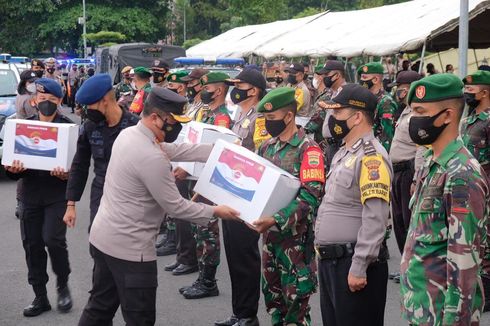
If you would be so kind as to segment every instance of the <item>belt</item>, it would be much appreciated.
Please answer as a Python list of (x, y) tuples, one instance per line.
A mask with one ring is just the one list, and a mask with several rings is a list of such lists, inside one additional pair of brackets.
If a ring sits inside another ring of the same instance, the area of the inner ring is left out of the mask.
[(409, 161), (404, 161), (392, 164), (394, 173), (395, 172), (398, 172), (407, 170), (412, 169), (413, 165), (413, 160), (407, 160)]
[(333, 244), (329, 245), (315, 246), (315, 250), (320, 260), (334, 259), (338, 259), (346, 257), (351, 257), (354, 253), (355, 243), (348, 243), (344, 244)]

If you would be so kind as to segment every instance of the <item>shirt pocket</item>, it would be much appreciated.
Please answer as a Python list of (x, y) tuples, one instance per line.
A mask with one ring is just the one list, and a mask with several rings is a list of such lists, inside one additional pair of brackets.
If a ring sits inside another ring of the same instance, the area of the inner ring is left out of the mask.
[(353, 197), (355, 193), (355, 189), (353, 189), (354, 183), (354, 171), (351, 169), (343, 169), (336, 172), (334, 176), (329, 176), (335, 178), (334, 182), (335, 188), (331, 190), (335, 193), (333, 195), (336, 202), (349, 206), (352, 206), (353, 201)]
[(442, 196), (423, 196), (419, 205), (417, 214), (416, 237), (416, 241), (427, 244), (433, 244), (441, 242), (446, 242), (448, 238), (448, 227), (446, 213), (444, 210), (443, 200)]

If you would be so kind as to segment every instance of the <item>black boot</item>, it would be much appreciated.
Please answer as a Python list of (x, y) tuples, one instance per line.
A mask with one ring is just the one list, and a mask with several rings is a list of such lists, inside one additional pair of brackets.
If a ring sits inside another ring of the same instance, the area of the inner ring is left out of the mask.
[(197, 279), (190, 286), (186, 286), (179, 288), (179, 293), (183, 295), (185, 292), (191, 288), (196, 287), (200, 284), (202, 280), (203, 268), (201, 264), (199, 264), (199, 274)]
[(165, 242), (162, 246), (157, 248), (156, 253), (157, 251), (157, 256), (166, 256), (176, 254), (175, 230), (168, 230), (167, 233), (167, 237)]
[(42, 296), (37, 296), (31, 304), (25, 308), (24, 307), (23, 315), (26, 317), (32, 317), (37, 316), (43, 313), (44, 312), (51, 310), (51, 306), (48, 299), (46, 295), (40, 295)]
[(240, 320), (234, 315), (232, 315), (232, 316), (226, 319), (220, 321), (216, 321), (215, 324), (215, 326), (233, 326)]
[(187, 299), (198, 299), (207, 297), (218, 296), (219, 292), (215, 278), (217, 266), (204, 266), (202, 274), (202, 280), (199, 284), (188, 289), (182, 295)]
[(156, 244), (155, 242), (155, 247), (158, 248), (165, 244), (167, 237), (167, 230), (164, 231), (164, 232), (157, 235)]
[(71, 310), (72, 306), (73, 305), (70, 291), (68, 287), (69, 286), (65, 286), (61, 288), (58, 288), (58, 296), (57, 307), (59, 311), (65, 313)]

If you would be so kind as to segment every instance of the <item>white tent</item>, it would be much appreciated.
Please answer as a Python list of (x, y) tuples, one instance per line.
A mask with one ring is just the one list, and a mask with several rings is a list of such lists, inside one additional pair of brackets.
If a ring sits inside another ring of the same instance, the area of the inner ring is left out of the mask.
[[(414, 51), (421, 48), (425, 41), (430, 43), (439, 37), (444, 50), (457, 44), (457, 36), (454, 44), (454, 34), (458, 27), (457, 20), (459, 16), (459, 0), (416, 0), (397, 4), (362, 10), (339, 12), (329, 12), (299, 19), (236, 28), (191, 48), (187, 52), (188, 56), (246, 56), (252, 54), (268, 58), (277, 56), (294, 57), (302, 56), (321, 57), (332, 55), (351, 57), (361, 55), (385, 55), (397, 53), (401, 51)], [(490, 24), (487, 17), (490, 12), (490, 1), (482, 0), (469, 0), (470, 20), (470, 48), (472, 44), (472, 33), (478, 39), (478, 47), (488, 47)], [(485, 12), (485, 19), (480, 19), (477, 30), (482, 33), (472, 32), (472, 19)]]

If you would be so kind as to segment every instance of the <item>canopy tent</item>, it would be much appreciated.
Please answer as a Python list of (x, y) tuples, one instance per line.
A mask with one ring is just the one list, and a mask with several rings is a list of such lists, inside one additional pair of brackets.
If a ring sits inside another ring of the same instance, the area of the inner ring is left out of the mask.
[[(306, 18), (236, 28), (207, 41), (203, 42), (187, 51), (188, 55), (197, 56), (246, 56), (253, 54), (267, 58), (280, 56), (289, 57), (309, 56), (314, 57), (324, 57), (330, 55), (349, 57), (364, 55), (374, 55), (379, 56), (393, 54), (402, 51), (418, 51), (426, 41), (428, 50), (443, 50), (453, 47), (457, 47), (458, 35), (459, 0), (415, 0), (407, 2), (362, 10), (339, 12), (327, 12)], [(481, 48), (490, 47), (490, 0), (469, 0), (470, 20), (470, 47)], [(228, 32), (233, 38), (223, 38)]]

